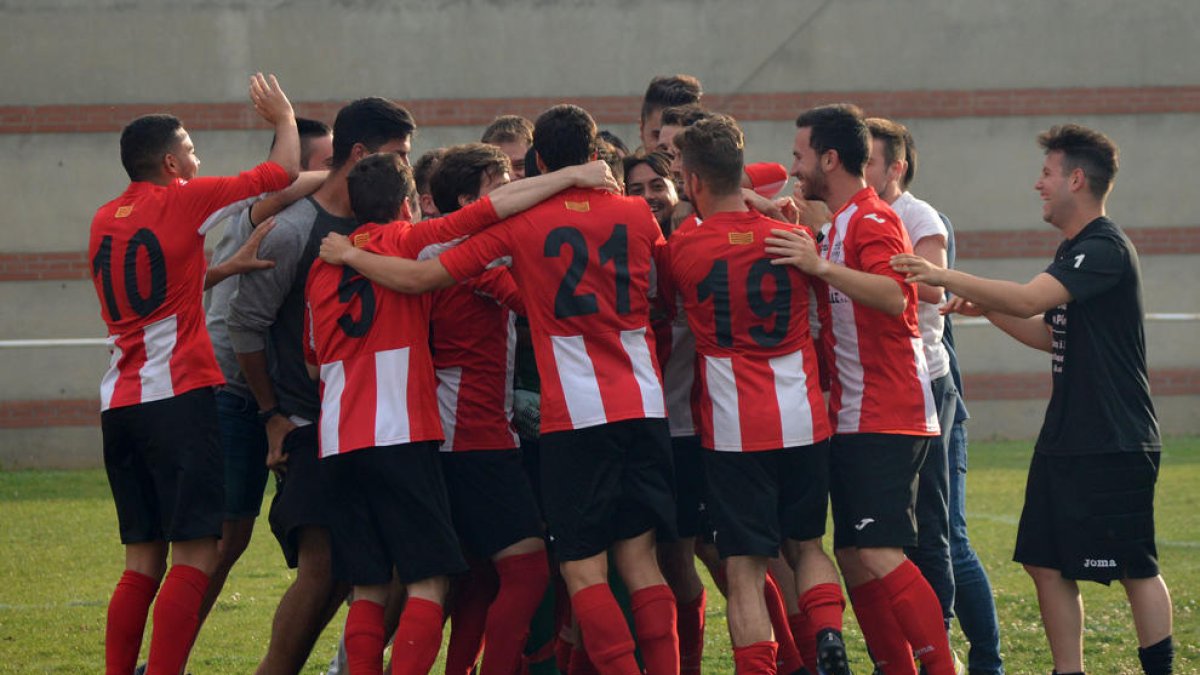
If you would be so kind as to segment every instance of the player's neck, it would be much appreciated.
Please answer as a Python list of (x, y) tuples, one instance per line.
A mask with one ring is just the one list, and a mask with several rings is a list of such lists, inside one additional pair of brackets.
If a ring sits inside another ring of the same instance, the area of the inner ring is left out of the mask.
[(1072, 239), (1076, 236), (1089, 224), (1096, 219), (1105, 216), (1106, 212), (1104, 202), (1098, 203), (1082, 203), (1061, 223), (1053, 223), (1063, 234), (1066, 239)]
[(879, 193), (880, 198), (890, 205), (902, 196), (903, 192), (898, 183), (891, 182), (887, 183), (883, 192)]
[(832, 213), (837, 213), (859, 192), (867, 186), (865, 178), (852, 176), (843, 172), (839, 174), (827, 174), (828, 186), (828, 197), (825, 201)]
[(339, 217), (351, 217), (353, 213), (350, 204), (346, 179), (347, 170), (340, 170), (330, 175), (312, 195), (314, 200), (326, 211), (332, 215)]
[(703, 218), (708, 218), (718, 213), (730, 212), (737, 213), (743, 213), (749, 210), (740, 192), (727, 195), (714, 196), (710, 195), (699, 195), (698, 200), (694, 205), (698, 214)]

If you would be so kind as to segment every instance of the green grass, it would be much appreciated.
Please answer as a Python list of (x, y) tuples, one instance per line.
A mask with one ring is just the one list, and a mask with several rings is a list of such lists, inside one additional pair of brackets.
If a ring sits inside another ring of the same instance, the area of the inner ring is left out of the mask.
[[(105, 605), (123, 565), (111, 497), (102, 471), (0, 473), (0, 673), (93, 673), (102, 671)], [(1009, 674), (1045, 673), (1051, 670), (1031, 582), (1010, 558), (1031, 444), (975, 442), (971, 447), (968, 506), (972, 538), (994, 584), (1001, 621), (1004, 654)], [(1200, 673), (1200, 532), (1196, 515), (1200, 510), (1200, 438), (1175, 438), (1166, 443), (1156, 505), (1160, 561), (1175, 601), (1176, 673)], [(292, 579), (263, 520), (246, 555), (234, 571), (199, 640), (190, 667), (196, 675), (252, 672), (265, 649), (275, 603)], [(1087, 611), (1086, 660), (1090, 672), (1099, 674), (1140, 673), (1130, 617), (1120, 586), (1083, 585)], [(704, 671), (729, 674), (733, 670), (725, 624), (724, 603), (710, 585)], [(334, 649), (344, 610), (321, 638), (305, 673), (320, 673)], [(847, 636), (857, 673), (869, 673), (859, 632), (847, 613)], [(966, 642), (956, 633), (956, 645), (963, 654)]]

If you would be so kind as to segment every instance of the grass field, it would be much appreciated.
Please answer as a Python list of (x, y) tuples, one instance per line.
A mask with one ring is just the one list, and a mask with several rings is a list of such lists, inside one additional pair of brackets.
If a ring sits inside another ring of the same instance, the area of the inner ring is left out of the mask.
[[(105, 607), (123, 561), (110, 494), (102, 471), (0, 473), (0, 673), (97, 673), (102, 671)], [(975, 443), (971, 447), (968, 506), (973, 541), (991, 576), (999, 609), (1007, 670), (1013, 674), (1048, 673), (1051, 669), (1032, 586), (1018, 565), (1010, 562), (1030, 443)], [(1158, 491), (1157, 516), (1160, 561), (1175, 602), (1176, 673), (1200, 673), (1200, 494), (1200, 438), (1174, 438), (1166, 442)], [(266, 645), (272, 613), (290, 578), (271, 536), (263, 525), (233, 574), (198, 642), (190, 668), (197, 675), (252, 672)], [(1092, 674), (1140, 673), (1130, 619), (1121, 588), (1087, 584), (1083, 590), (1087, 609), (1086, 660)], [(710, 585), (704, 672), (729, 673), (733, 670), (722, 601)], [(320, 673), (334, 649), (345, 610), (321, 638), (305, 673)], [(857, 673), (869, 673), (859, 632), (847, 613), (847, 637)], [(965, 644), (958, 634), (956, 646), (964, 654)]]

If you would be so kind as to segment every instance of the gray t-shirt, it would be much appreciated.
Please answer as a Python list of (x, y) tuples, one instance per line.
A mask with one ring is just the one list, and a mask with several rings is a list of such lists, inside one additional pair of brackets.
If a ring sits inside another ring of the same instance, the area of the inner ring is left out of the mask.
[[(227, 329), (226, 319), (230, 303), (238, 288), (237, 277), (229, 277), (208, 290), (205, 297), (206, 323), (217, 361), (226, 381), (223, 389), (251, 401), (253, 396), (241, 372)], [(243, 245), (253, 232), (250, 217), (251, 208), (247, 207), (228, 217), (223, 235), (214, 250), (210, 264), (215, 265), (228, 259)]]
[(357, 227), (355, 219), (334, 216), (320, 207), (311, 196), (295, 203), (275, 216), (276, 226), (264, 239), (259, 248), (260, 257), (276, 261), (274, 268), (243, 274), (237, 278), (237, 289), (229, 304), (227, 327), (233, 349), (240, 354), (266, 350), (272, 380), (279, 405), (286, 413), (316, 422), (319, 414), (318, 385), (308, 376), (303, 349), (303, 331), (305, 312), (304, 291), (308, 273), (319, 251), (321, 241), (330, 231), (348, 235)]

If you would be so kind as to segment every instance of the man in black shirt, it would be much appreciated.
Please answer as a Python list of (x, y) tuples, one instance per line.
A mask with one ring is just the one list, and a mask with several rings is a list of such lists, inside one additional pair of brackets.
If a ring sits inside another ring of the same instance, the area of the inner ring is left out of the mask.
[(1161, 446), (1147, 375), (1139, 262), (1136, 251), (1124, 233), (1105, 216), (1105, 202), (1117, 170), (1117, 148), (1105, 135), (1071, 123), (1053, 128), (1038, 137), (1046, 158), (1036, 187), (1043, 200), (1043, 218), (1065, 235), (1052, 264), (1026, 284), (985, 279), (933, 266), (915, 255), (894, 256), (891, 264), (911, 281), (943, 286), (956, 296), (942, 311), (984, 317), (1022, 343), (1052, 354), (1053, 390), (1031, 464), (1014, 559), (1023, 564), (1034, 581), (1056, 674), (1082, 673), (1082, 605), (1077, 580), (1121, 581), (1130, 600), (1143, 668), (1147, 674), (1170, 674), (1173, 660), (1171, 600), (1157, 565), (1153, 521), (1153, 498)]

